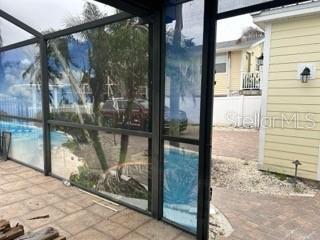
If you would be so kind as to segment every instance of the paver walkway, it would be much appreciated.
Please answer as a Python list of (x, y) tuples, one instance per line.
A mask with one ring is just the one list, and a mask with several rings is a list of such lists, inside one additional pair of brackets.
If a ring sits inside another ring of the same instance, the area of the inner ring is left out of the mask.
[(213, 154), (219, 156), (231, 157), (243, 159), (248, 160), (257, 160), (258, 156), (259, 140), (259, 134), (258, 130), (251, 129), (251, 130), (240, 129), (224, 128), (214, 128), (213, 135)]
[[(69, 240), (113, 240), (117, 239), (130, 240), (145, 240), (149, 239), (156, 240), (187, 240), (195, 238), (173, 227), (121, 206), (115, 206), (80, 191), (76, 188), (63, 186), (62, 182), (50, 177), (45, 177), (40, 173), (11, 161), (3, 162), (0, 163), (0, 219), (3, 218), (10, 220), (12, 224), (17, 223), (23, 224), (26, 230), (37, 230), (49, 226), (55, 227)], [(111, 210), (95, 203), (94, 201), (102, 203), (118, 210), (117, 213)], [(34, 217), (48, 215), (51, 217), (45, 219), (29, 220)]]
[(223, 189), (215, 188), (213, 200), (215, 206), (222, 211), (234, 228), (233, 234), (227, 238), (220, 238), (218, 239), (247, 240), (320, 240), (320, 194), (312, 198), (308, 197), (283, 197), (233, 191)]

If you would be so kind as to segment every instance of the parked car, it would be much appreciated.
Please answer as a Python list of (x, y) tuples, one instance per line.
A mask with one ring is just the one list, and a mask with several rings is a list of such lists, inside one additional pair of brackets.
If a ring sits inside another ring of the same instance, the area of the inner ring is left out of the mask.
[[(102, 114), (109, 125), (113, 127), (121, 127), (126, 125), (127, 128), (135, 130), (149, 130), (150, 115), (149, 114), (149, 102), (145, 100), (141, 99), (137, 99), (133, 101), (132, 110), (127, 124), (124, 123), (125, 119), (125, 112), (128, 106), (128, 100), (124, 99), (117, 99), (115, 100), (107, 100), (103, 105), (101, 110)], [(180, 126), (180, 131), (184, 131), (187, 127), (188, 121), (186, 113), (183, 111), (179, 111), (179, 119), (178, 119)], [(165, 120), (164, 123), (165, 129), (168, 129), (170, 120), (169, 113), (170, 109), (166, 106), (164, 116)]]

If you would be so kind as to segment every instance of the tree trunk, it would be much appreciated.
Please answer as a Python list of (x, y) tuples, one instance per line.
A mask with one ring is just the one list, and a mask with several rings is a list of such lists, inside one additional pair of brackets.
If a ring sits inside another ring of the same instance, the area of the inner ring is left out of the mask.
[[(91, 115), (89, 110), (85, 107), (86, 102), (85, 97), (76, 80), (70, 71), (65, 59), (64, 58), (60, 52), (56, 44), (53, 44), (53, 48), (55, 52), (56, 56), (61, 64), (65, 73), (67, 74), (72, 87), (79, 97), (82, 103), (86, 110), (88, 116), (90, 116), (92, 121), (94, 121), (93, 117)], [(87, 130), (84, 130), (84, 132), (86, 139), (90, 139), (93, 143), (94, 148), (96, 152), (97, 157), (100, 163), (101, 169), (104, 171), (108, 169), (108, 165), (104, 154), (102, 146), (99, 139), (98, 132), (92, 130), (90, 134)], [(81, 112), (78, 105), (76, 103), (75, 106), (76, 110), (80, 123), (83, 124), (85, 123)], [(97, 105), (94, 110), (97, 111)], [(100, 103), (95, 103), (98, 104)]]
[[(126, 128), (128, 127), (128, 123), (131, 121), (131, 117), (134, 99), (135, 97), (135, 93), (134, 89), (133, 80), (129, 77), (127, 77), (127, 94), (126, 94), (128, 98), (127, 108), (125, 112), (124, 120), (123, 124), (125, 129)], [(127, 135), (121, 135), (120, 153), (119, 160), (119, 165), (117, 173), (119, 179), (121, 178), (122, 172), (122, 166), (125, 162), (127, 157), (128, 148), (129, 140), (129, 136)]]
[[(180, 125), (179, 121), (180, 115), (179, 117), (180, 109), (180, 87), (182, 83), (183, 79), (181, 79), (181, 70), (178, 63), (174, 63), (178, 65), (175, 68), (176, 73), (170, 76), (170, 108), (169, 112), (170, 116), (169, 131), (169, 135), (174, 136), (180, 136)], [(178, 5), (176, 8), (176, 22), (174, 31), (173, 42), (174, 53), (175, 51), (179, 55), (181, 51), (181, 37), (182, 39), (181, 32), (183, 27), (182, 12), (182, 5)], [(178, 145), (174, 142), (170, 142), (171, 145)]]

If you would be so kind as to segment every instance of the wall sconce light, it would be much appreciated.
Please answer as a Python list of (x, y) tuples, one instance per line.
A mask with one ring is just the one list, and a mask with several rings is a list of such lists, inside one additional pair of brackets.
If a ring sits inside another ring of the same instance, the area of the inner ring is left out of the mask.
[(310, 78), (311, 74), (311, 72), (310, 68), (306, 67), (305, 67), (301, 73), (301, 75), (300, 73), (302, 83), (307, 83)]
[(260, 57), (257, 58), (257, 64), (260, 66), (264, 65), (263, 64), (264, 59), (264, 55), (262, 54), (261, 53)]

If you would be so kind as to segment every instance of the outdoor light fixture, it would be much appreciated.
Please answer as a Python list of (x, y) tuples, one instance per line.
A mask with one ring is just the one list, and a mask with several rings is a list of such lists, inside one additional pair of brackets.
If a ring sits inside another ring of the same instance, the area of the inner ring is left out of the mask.
[(311, 71), (309, 67), (305, 67), (301, 73), (301, 75), (300, 73), (302, 83), (307, 83), (310, 78), (311, 74)]
[(261, 56), (257, 58), (257, 63), (260, 67), (261, 66), (263, 65), (264, 57), (262, 53)]
[(296, 186), (297, 182), (297, 178), (298, 170), (298, 166), (302, 165), (300, 161), (298, 160), (296, 160), (291, 163), (295, 165), (295, 174), (294, 183)]

